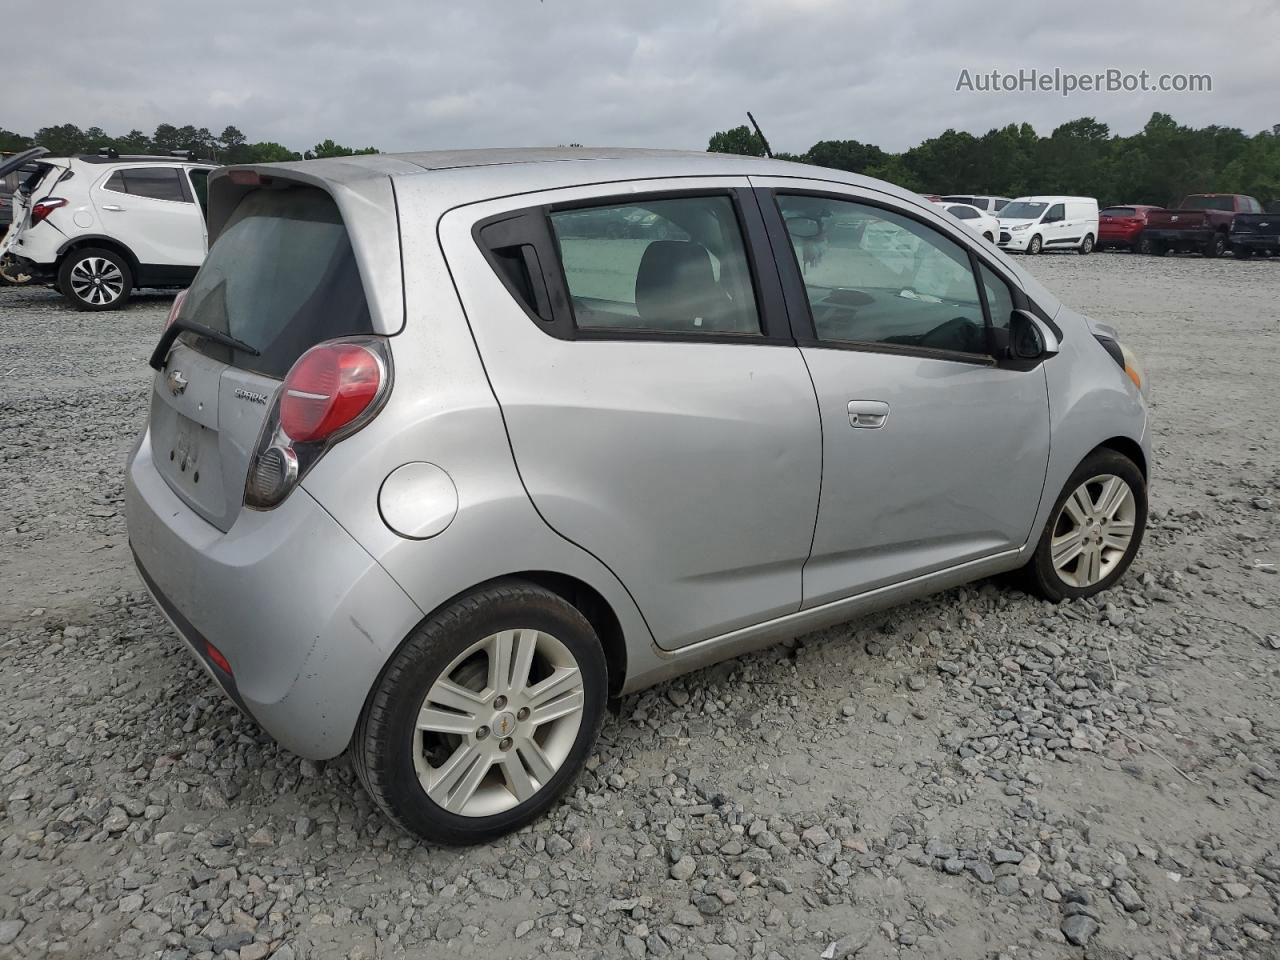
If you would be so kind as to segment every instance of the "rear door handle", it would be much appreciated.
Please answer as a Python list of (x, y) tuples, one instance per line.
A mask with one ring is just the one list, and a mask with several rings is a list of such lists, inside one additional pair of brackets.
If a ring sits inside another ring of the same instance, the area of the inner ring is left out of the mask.
[(103, 210), (115, 212), (124, 212), (124, 208), (118, 205), (112, 204), (104, 204), (102, 207)]
[(871, 429), (877, 429), (884, 426), (890, 411), (889, 403), (871, 400), (851, 400), (848, 405), (848, 413), (851, 426), (856, 428)]

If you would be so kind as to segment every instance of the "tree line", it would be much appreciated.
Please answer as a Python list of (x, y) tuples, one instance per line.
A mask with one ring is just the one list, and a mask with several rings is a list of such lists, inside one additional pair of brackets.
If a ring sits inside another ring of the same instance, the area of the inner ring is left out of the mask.
[(273, 162), (379, 153), (376, 147), (352, 148), (327, 139), (300, 153), (274, 141), (250, 142), (238, 128), (229, 125), (217, 136), (204, 127), (180, 126), (165, 123), (158, 125), (151, 136), (136, 128), (121, 136), (111, 136), (98, 126), (82, 129), (72, 123), (41, 128), (28, 137), (0, 128), (0, 153), (12, 153), (37, 145), (47, 148), (53, 155), (64, 156), (80, 153), (93, 154), (105, 148), (115, 149), (120, 154), (166, 154), (178, 150), (190, 150), (197, 157), (227, 164)]
[[(1170, 115), (1156, 112), (1139, 132), (1130, 136), (1112, 135), (1108, 125), (1088, 117), (1070, 121), (1042, 137), (1027, 123), (1006, 125), (979, 136), (951, 129), (901, 153), (890, 153), (875, 145), (854, 140), (822, 140), (800, 155), (775, 153), (778, 158), (820, 165), (883, 179), (920, 193), (967, 193), (1013, 197), (1042, 194), (1095, 196), (1101, 204), (1146, 203), (1170, 207), (1190, 193), (1244, 193), (1263, 201), (1280, 200), (1280, 123), (1251, 136), (1236, 128), (1211, 125), (1199, 129), (1178, 124)], [(759, 136), (745, 125), (715, 133), (710, 139), (708, 151), (763, 156), (765, 147)]]

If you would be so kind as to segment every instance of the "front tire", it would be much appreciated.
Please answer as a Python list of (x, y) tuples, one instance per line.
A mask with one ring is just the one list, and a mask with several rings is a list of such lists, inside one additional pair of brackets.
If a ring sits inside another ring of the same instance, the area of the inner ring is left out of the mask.
[(562, 795), (584, 766), (600, 728), (608, 694), (608, 673), (601, 643), (587, 619), (562, 597), (526, 581), (507, 581), (457, 599), (422, 622), (387, 665), (368, 700), (352, 742), (353, 765), (375, 803), (402, 828), (436, 844), (461, 845), (489, 842), (538, 818)]
[(130, 267), (125, 259), (113, 251), (101, 248), (87, 248), (74, 251), (65, 258), (58, 272), (57, 282), (58, 290), (71, 305), (81, 311), (101, 311), (117, 309), (127, 303), (132, 295), (133, 279)]
[(1100, 449), (1086, 457), (1068, 479), (1051, 512), (1035, 552), (1024, 571), (1030, 590), (1053, 602), (1092, 596), (1109, 588), (1122, 577), (1142, 544), (1147, 514), (1146, 483), (1139, 468), (1129, 459), (1114, 450)]
[(1027, 253), (1031, 255), (1038, 255), (1042, 253), (1043, 247), (1043, 242), (1040, 235), (1036, 235), (1031, 238), (1027, 248)]
[(1094, 237), (1088, 233), (1077, 250), (1080, 255), (1088, 255), (1094, 250)]

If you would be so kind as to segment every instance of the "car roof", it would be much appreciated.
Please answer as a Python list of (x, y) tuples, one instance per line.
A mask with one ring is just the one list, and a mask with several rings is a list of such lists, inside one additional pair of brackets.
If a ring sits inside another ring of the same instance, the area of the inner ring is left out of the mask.
[(848, 182), (873, 181), (851, 174), (781, 160), (705, 152), (638, 148), (535, 147), (450, 150), (361, 155), (267, 164), (242, 165), (262, 171), (297, 171), (330, 183), (350, 183), (374, 177), (398, 177), (446, 172), (479, 179), (502, 178), (518, 166), (560, 169), (557, 179), (582, 183), (673, 176), (768, 176), (807, 176), (834, 180), (833, 174)]
[(1013, 202), (1025, 201), (1026, 202), (1055, 202), (1078, 201), (1096, 203), (1096, 198), (1077, 196), (1053, 195), (1038, 195), (1034, 196), (1026, 196), (1014, 198)]
[(77, 154), (68, 158), (81, 162), (96, 164), (134, 163), (153, 163), (186, 164), (208, 166), (212, 168), (218, 166), (216, 162), (203, 159), (174, 156), (152, 155), (128, 155), (106, 156), (99, 154)]

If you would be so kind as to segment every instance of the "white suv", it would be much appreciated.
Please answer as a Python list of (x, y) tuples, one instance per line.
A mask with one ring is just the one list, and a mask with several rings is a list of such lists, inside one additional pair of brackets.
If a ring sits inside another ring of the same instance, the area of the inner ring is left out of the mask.
[(208, 252), (205, 216), (208, 174), (216, 165), (192, 159), (186, 154), (167, 156), (120, 156), (112, 151), (93, 156), (49, 158), (44, 148), (34, 148), (0, 163), (0, 175), (17, 162), (37, 169), (25, 179), (14, 197), (13, 227), (0, 243), (0, 256), (9, 256), (18, 271), (53, 285), (79, 310), (108, 310), (123, 306), (138, 287), (187, 287)]

